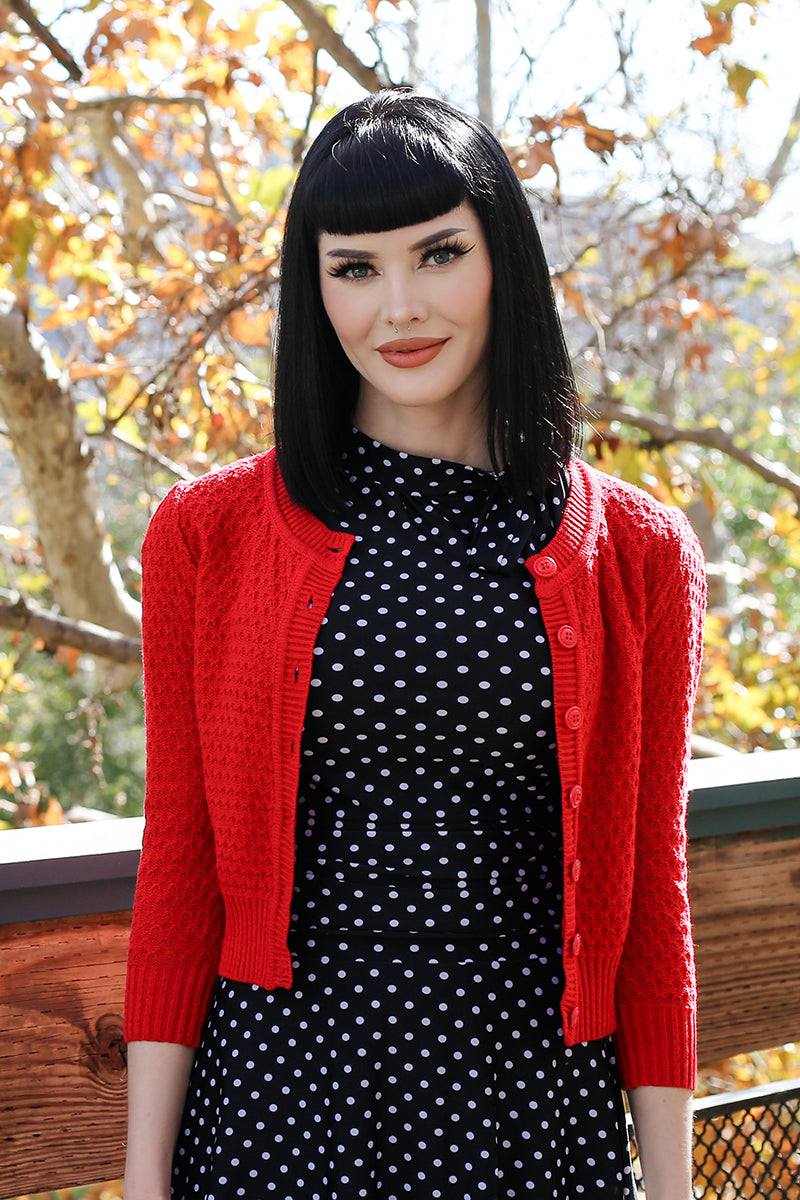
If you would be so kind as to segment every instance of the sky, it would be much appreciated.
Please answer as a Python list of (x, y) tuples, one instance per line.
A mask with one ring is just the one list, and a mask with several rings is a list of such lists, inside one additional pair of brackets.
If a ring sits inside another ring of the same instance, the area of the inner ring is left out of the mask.
[[(754, 173), (766, 171), (786, 131), (800, 92), (800, 0), (746, 0), (734, 9), (734, 43), (723, 51), (727, 58), (762, 72), (768, 83), (753, 83), (745, 110), (735, 108), (732, 94), (720, 86), (719, 51), (707, 59), (689, 48), (690, 42), (711, 32), (700, 0), (560, 0), (492, 0), (495, 122), (511, 134), (522, 128), (520, 117), (548, 114), (593, 94), (590, 112), (595, 123), (618, 129), (622, 120), (619, 107), (621, 80), (615, 70), (618, 60), (611, 25), (623, 8), (627, 33), (634, 32), (630, 74), (639, 76), (643, 111), (654, 116), (684, 108), (682, 139), (673, 149), (688, 173), (707, 172), (709, 130), (726, 143), (736, 139)], [(476, 112), (475, 47), (475, 0), (416, 0), (420, 71), (436, 92)], [(753, 231), (772, 241), (791, 239), (800, 248), (800, 150), (791, 157), (796, 176), (775, 194), (764, 220), (753, 223)], [(375, 60), (372, 44), (362, 31), (370, 24), (360, 0), (338, 0), (348, 39), (367, 61)], [(383, 0), (377, 12), (382, 21), (400, 26), (413, 11), (408, 0), (395, 5)], [(389, 64), (399, 79), (405, 70), (406, 30), (398, 27)], [(574, 187), (582, 188), (580, 174), (598, 165), (576, 155), (572, 161)], [(340, 79), (340, 103), (356, 98), (360, 91)], [(523, 47), (534, 64), (531, 71), (519, 48)], [(570, 11), (562, 25), (561, 16), (566, 8)]]
[[(745, 110), (735, 108), (732, 96), (720, 83), (719, 52), (706, 59), (688, 45), (711, 30), (700, 0), (489, 0), (492, 13), (495, 121), (498, 131), (513, 137), (527, 134), (527, 117), (550, 114), (589, 97), (587, 113), (594, 124), (622, 130), (629, 119), (620, 110), (621, 78), (615, 70), (618, 59), (611, 27), (623, 10), (626, 38), (634, 37), (629, 69), (639, 91), (638, 107), (648, 117), (681, 111), (680, 134), (670, 143), (670, 151), (686, 176), (701, 179), (709, 173), (711, 135), (726, 147), (736, 144), (755, 176), (767, 170), (786, 131), (800, 91), (797, 51), (800, 47), (800, 0), (741, 0), (734, 8), (734, 42), (723, 54), (763, 73), (767, 82), (753, 83)], [(409, 20), (416, 18), (419, 72), (427, 90), (477, 112), (475, 65), (475, 0), (381, 0), (378, 7), (384, 51), (393, 80), (406, 79)], [(750, 229), (756, 236), (779, 243), (791, 240), (800, 249), (800, 148), (795, 148), (785, 182)], [(641, 172), (630, 151), (618, 149), (608, 169), (581, 148), (579, 136), (566, 139), (558, 152), (564, 192), (579, 195), (609, 183), (602, 171)], [(371, 20), (364, 0), (338, 0), (335, 19), (350, 45), (367, 62), (375, 61), (375, 46), (369, 35)], [(335, 73), (324, 99), (341, 106), (364, 93), (341, 69)], [(97, 16), (71, 13), (57, 26), (59, 36), (74, 38), (77, 51)], [(241, 0), (209, 0), (218, 17), (234, 24)], [(64, 0), (40, 0), (38, 10), (49, 23), (65, 12)], [(293, 23), (293, 15), (278, 4), (275, 17)], [(548, 170), (535, 183), (548, 188), (554, 181)], [(721, 166), (735, 176), (738, 164), (732, 158)], [(645, 130), (634, 122), (629, 130), (635, 135)]]

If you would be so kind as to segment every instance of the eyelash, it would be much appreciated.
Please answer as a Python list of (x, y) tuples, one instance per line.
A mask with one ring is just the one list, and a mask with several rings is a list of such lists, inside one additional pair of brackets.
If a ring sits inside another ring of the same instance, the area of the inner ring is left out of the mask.
[[(475, 247), (459, 239), (452, 239), (427, 248), (421, 258), (420, 263), (428, 262), (434, 255), (443, 251), (450, 252), (453, 256), (453, 260), (462, 257)], [(348, 274), (355, 268), (368, 268), (372, 265), (368, 260), (345, 260), (328, 269), (328, 274), (334, 278), (354, 278)], [(443, 267), (450, 265), (450, 263), (434, 264)]]

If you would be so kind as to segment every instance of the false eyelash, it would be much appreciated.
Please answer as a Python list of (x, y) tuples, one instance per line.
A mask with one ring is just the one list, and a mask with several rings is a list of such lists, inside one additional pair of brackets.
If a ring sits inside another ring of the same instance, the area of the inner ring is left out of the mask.
[(443, 250), (451, 252), (457, 257), (461, 257), (474, 248), (474, 244), (470, 245), (464, 240), (457, 238), (453, 238), (427, 248), (423, 255), (423, 262), (436, 253)]
[[(454, 238), (429, 247), (423, 253), (421, 261), (426, 261), (435, 253), (444, 250), (451, 252), (457, 257), (462, 257), (474, 248), (474, 244), (470, 245), (465, 241)], [(371, 266), (369, 260), (359, 259), (344, 260), (327, 270), (327, 274), (333, 278), (340, 278), (346, 276), (351, 269), (358, 266)]]
[(366, 260), (360, 259), (355, 259), (351, 260), (344, 260), (334, 266), (327, 268), (327, 274), (333, 278), (339, 278), (345, 276), (353, 268), (359, 266), (368, 266), (372, 265)]

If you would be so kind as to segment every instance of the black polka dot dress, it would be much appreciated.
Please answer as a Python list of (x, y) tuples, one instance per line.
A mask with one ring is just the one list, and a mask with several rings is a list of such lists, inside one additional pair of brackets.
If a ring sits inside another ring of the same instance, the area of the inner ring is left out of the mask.
[(553, 535), (566, 497), (565, 481), (552, 485), (546, 502), (519, 508), (489, 471), (393, 451), (357, 433), (347, 459), (358, 493), (342, 526), (357, 536), (318, 638), (303, 738), (291, 935), (294, 986), (272, 991), (221, 978), (195, 1061), (174, 1162), (173, 1197), (187, 1199), (375, 1200), (503, 1200), (534, 1195), (545, 1200), (634, 1196), (621, 1094), (610, 1039), (565, 1048), (560, 1027), (561, 839), (558, 777), (548, 645), (525, 559)]

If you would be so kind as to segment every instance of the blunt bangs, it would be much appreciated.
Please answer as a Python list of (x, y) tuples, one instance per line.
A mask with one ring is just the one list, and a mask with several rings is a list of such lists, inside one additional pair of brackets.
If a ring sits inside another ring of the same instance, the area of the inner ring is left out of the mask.
[(457, 161), (448, 153), (445, 141), (411, 123), (387, 120), (354, 130), (345, 128), (327, 156), (319, 162), (306, 185), (304, 212), (306, 228), (318, 234), (322, 232), (347, 236), (381, 232), (434, 219), (459, 206), (469, 195), (470, 190)]

